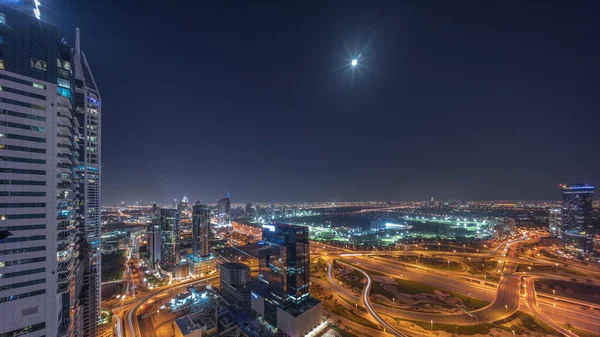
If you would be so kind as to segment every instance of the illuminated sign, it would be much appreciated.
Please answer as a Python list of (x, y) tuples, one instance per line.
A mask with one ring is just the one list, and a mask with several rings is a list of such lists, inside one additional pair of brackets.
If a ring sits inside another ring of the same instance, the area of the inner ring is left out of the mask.
[(30, 67), (37, 70), (42, 71), (46, 71), (47, 69), (47, 64), (45, 61), (39, 60), (35, 58), (31, 58), (30, 61)]
[(40, 20), (41, 18), (40, 8), (41, 4), (39, 0), (34, 0), (34, 14), (37, 19)]

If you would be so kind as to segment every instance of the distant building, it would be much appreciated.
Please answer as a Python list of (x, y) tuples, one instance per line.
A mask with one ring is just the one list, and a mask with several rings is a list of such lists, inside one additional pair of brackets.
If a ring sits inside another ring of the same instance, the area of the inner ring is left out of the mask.
[(231, 204), (229, 193), (228, 192), (228, 196), (224, 198), (218, 200), (217, 205), (217, 211), (218, 225), (222, 227), (223, 226), (230, 226), (231, 224), (230, 220)]
[(252, 205), (251, 203), (247, 203), (245, 206), (245, 212), (247, 216), (252, 216), (254, 212), (254, 208), (253, 210)]
[(504, 218), (500, 218), (496, 224), (493, 228), (493, 235), (494, 239), (499, 240), (504, 240), (508, 238), (513, 235), (514, 235), (515, 231), (515, 219), (510, 217), (506, 217)]
[(209, 247), (210, 225), (210, 209), (203, 205), (197, 203), (197, 204), (193, 206), (192, 221), (192, 253), (197, 256), (202, 257), (209, 256), (210, 252)]
[(562, 237), (562, 211), (559, 207), (554, 209), (550, 209), (549, 211), (549, 215), (548, 228), (551, 236), (556, 237)]
[(593, 250), (593, 234), (594, 232), (592, 214), (593, 210), (592, 206), (594, 190), (594, 186), (587, 184), (564, 185), (561, 185), (562, 203), (562, 237), (563, 241), (566, 245), (573, 246), (588, 253)]
[(250, 266), (240, 263), (229, 262), (227, 263), (223, 263), (220, 267), (220, 287), (225, 299), (246, 308), (250, 308), (250, 296), (251, 286)]
[(544, 246), (562, 246), (562, 241), (560, 238), (556, 237), (541, 237), (540, 240), (541, 245)]
[(152, 269), (157, 269), (157, 264), (161, 259), (162, 234), (160, 229), (160, 225), (154, 223), (149, 225), (147, 230), (148, 240), (148, 257), (150, 265)]
[(179, 262), (179, 219), (179, 211), (175, 209), (160, 209), (159, 216), (159, 224), (162, 236), (161, 258), (160, 263), (161, 267), (176, 266)]
[(293, 337), (302, 336), (321, 323), (322, 309), (321, 302), (311, 297), (309, 293), (310, 281), (310, 256), (308, 227), (283, 224), (263, 225), (263, 236), (264, 248), (259, 249), (259, 279), (264, 286), (252, 291), (251, 308), (268, 322), (286, 334)]

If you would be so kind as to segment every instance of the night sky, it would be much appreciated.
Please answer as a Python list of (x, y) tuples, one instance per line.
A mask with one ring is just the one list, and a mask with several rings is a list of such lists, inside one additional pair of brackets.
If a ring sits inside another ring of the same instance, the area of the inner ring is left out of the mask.
[[(76, 26), (82, 30), (82, 46), (92, 67), (103, 98), (102, 136), (103, 204), (138, 200), (164, 202), (187, 195), (189, 199), (212, 203), (230, 188), (233, 202), (268, 202), (382, 200), (463, 199), (470, 200), (509, 199), (559, 199), (558, 183), (600, 183), (600, 42), (599, 3), (595, 1), (557, 1), (551, 5), (526, 4), (522, 1), (302, 1), (274, 1), (269, 4), (249, 5), (247, 1), (133, 1), (45, 0), (42, 16), (57, 25), (70, 42)], [(353, 73), (349, 68), (350, 58), (360, 54), (359, 67)]]

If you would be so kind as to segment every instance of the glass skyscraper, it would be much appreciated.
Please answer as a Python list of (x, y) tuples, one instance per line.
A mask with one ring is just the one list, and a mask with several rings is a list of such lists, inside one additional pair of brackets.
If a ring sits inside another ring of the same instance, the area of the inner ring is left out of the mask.
[(228, 192), (226, 197), (218, 200), (217, 205), (217, 211), (218, 225), (221, 226), (230, 226), (231, 224), (230, 220), (231, 198), (229, 192)]
[(250, 299), (251, 309), (258, 315), (287, 335), (292, 336), (302, 336), (321, 323), (322, 311), (322, 304), (316, 299), (310, 296), (310, 263), (309, 232), (308, 227), (283, 224), (269, 224), (263, 226), (262, 242), (263, 246), (258, 252), (259, 262), (259, 281), (262, 285), (253, 288)]
[(593, 251), (593, 234), (594, 232), (592, 214), (593, 210), (592, 206), (594, 190), (594, 186), (587, 184), (564, 185), (561, 185), (562, 203), (562, 237), (565, 243), (574, 245), (587, 252)]
[(86, 261), (83, 276), (83, 285), (82, 302), (86, 304), (83, 307), (83, 331), (85, 336), (93, 336), (97, 334), (97, 322), (100, 315), (101, 293), (101, 211), (100, 207), (101, 158), (100, 126), (101, 114), (100, 95), (85, 54), (81, 49), (80, 44), (79, 32), (77, 28), (75, 45), (73, 56), (75, 75), (74, 110), (79, 126), (78, 158), (77, 173), (80, 181), (78, 190), (80, 204), (77, 212), (80, 231), (82, 232), (90, 250), (86, 255), (90, 261)]
[(279, 303), (285, 306), (300, 304), (309, 297), (310, 272), (309, 227), (283, 224), (264, 225), (262, 237), (265, 247), (259, 250), (259, 279), (269, 285), (269, 290)]
[(205, 205), (197, 204), (193, 206), (192, 221), (192, 253), (196, 256), (205, 257), (210, 255), (209, 246), (210, 224), (210, 210)]
[(177, 265), (180, 257), (178, 244), (179, 242), (179, 222), (180, 218), (178, 209), (160, 209), (159, 223), (162, 236), (162, 243), (160, 267), (169, 267)]
[(549, 212), (549, 231), (552, 236), (557, 237), (562, 237), (562, 211), (559, 207), (554, 209), (550, 209)]

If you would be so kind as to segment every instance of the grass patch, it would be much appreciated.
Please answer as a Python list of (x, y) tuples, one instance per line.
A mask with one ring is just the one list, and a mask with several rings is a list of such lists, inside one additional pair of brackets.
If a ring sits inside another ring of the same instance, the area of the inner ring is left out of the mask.
[(342, 337), (358, 337), (358, 336), (342, 329), (336, 326), (331, 326), (331, 328), (335, 331)]
[(512, 315), (510, 318), (511, 321), (518, 319), (520, 322), (516, 324), (509, 325), (510, 330), (513, 330), (519, 334), (522, 334), (527, 331), (542, 333), (545, 335), (550, 335), (554, 333), (554, 329), (552, 328), (542, 321), (535, 318), (529, 315), (519, 311)]
[(589, 331), (576, 328), (569, 324), (563, 324), (562, 326), (569, 330), (570, 330), (577, 335), (581, 337), (597, 337), (598, 335), (597, 333), (589, 332)]
[(390, 291), (385, 289), (383, 286), (380, 282), (373, 282), (373, 284), (371, 290), (371, 294), (378, 294), (384, 296), (390, 300), (391, 301), (393, 300), (394, 296), (394, 294)]
[(570, 298), (593, 303), (600, 303), (600, 286), (557, 280), (547, 280), (543, 279), (541, 280), (536, 280), (535, 283), (536, 290), (548, 294), (553, 294), (552, 290), (555, 290), (557, 295)]
[(466, 307), (470, 310), (474, 310), (482, 308), (489, 305), (490, 303), (485, 301), (472, 298), (473, 297), (470, 298), (467, 296), (461, 294), (451, 293), (451, 295), (455, 297), (460, 299)]
[(435, 294), (435, 290), (438, 290), (446, 294), (448, 294), (461, 300), (466, 307), (470, 310), (478, 309), (489, 305), (489, 302), (484, 301), (467, 297), (469, 296), (464, 295), (437, 289), (437, 288), (429, 285), (409, 280), (401, 279), (395, 279), (398, 284), (397, 289), (402, 293), (414, 295), (415, 294)]
[(359, 303), (352, 302), (341, 296), (338, 296), (347, 303), (354, 306), (360, 310), (364, 312), (367, 312), (366, 308), (356, 305)]
[(398, 284), (398, 289), (401, 293), (408, 294), (419, 294), (423, 293), (428, 294), (434, 294), (435, 287), (425, 284), (409, 280), (396, 278), (398, 279), (395, 279)]
[(373, 328), (379, 330), (381, 330), (379, 326), (376, 324), (362, 317), (352, 313), (345, 308), (341, 306), (335, 306), (332, 312), (337, 315), (343, 318), (350, 320), (367, 327)]

